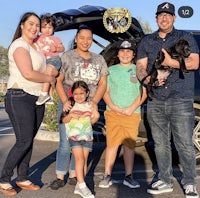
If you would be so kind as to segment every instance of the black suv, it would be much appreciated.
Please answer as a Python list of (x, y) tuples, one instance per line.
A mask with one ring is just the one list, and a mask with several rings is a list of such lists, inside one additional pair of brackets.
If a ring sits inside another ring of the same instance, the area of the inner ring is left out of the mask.
[[(56, 24), (55, 31), (62, 31), (66, 30), (77, 29), (81, 24), (85, 24), (92, 28), (94, 35), (96, 35), (103, 39), (108, 41), (108, 45), (105, 46), (97, 40), (93, 39), (94, 43), (96, 43), (102, 49), (100, 53), (106, 61), (108, 66), (113, 65), (117, 56), (117, 47), (120, 41), (124, 39), (130, 39), (137, 44), (144, 35), (142, 28), (137, 20), (130, 15), (129, 20), (130, 18), (130, 27), (125, 31), (121, 33), (120, 32), (116, 33), (110, 32), (105, 28), (103, 21), (104, 14), (107, 10), (106, 8), (99, 6), (95, 6), (87, 5), (81, 7), (78, 9), (69, 9), (62, 12), (58, 12), (53, 14), (55, 18)], [(104, 133), (104, 129), (105, 123), (104, 116), (105, 104), (103, 100), (99, 103), (100, 121), (94, 125), (94, 131), (97, 132)]]
[[(133, 40), (137, 44), (144, 35), (142, 28), (138, 21), (133, 17), (131, 17), (131, 24), (128, 30), (123, 33), (112, 33), (107, 31), (103, 23), (103, 16), (107, 9), (103, 7), (99, 6), (86, 5), (81, 7), (78, 9), (70, 9), (60, 12), (54, 13), (56, 21), (56, 27), (55, 31), (62, 31), (66, 30), (77, 29), (80, 24), (85, 24), (89, 26), (93, 29), (94, 34), (108, 41), (110, 43), (106, 46), (95, 40), (94, 41), (98, 46), (102, 48), (101, 54), (102, 54), (106, 61), (109, 67), (111, 65), (115, 62), (116, 55), (117, 53), (116, 48), (118, 44), (122, 39), (127, 38)], [(200, 103), (200, 74), (198, 69), (195, 73), (195, 102)], [(192, 33), (197, 41), (197, 42), (200, 49), (200, 31), (190, 31), (186, 30)]]
[(102, 48), (102, 51), (100, 52), (104, 57), (109, 67), (112, 63), (113, 58), (115, 58), (116, 54), (116, 47), (120, 40), (122, 40), (126, 38), (135, 41), (135, 43), (138, 43), (143, 36), (144, 34), (142, 28), (139, 23), (135, 18), (131, 17), (131, 22), (130, 26), (128, 30), (122, 33), (112, 33), (107, 30), (104, 25), (103, 20), (103, 16), (107, 9), (103, 7), (99, 6), (95, 6), (85, 5), (87, 6), (83, 6), (78, 9), (69, 9), (62, 12), (55, 13), (54, 15), (56, 19), (56, 26), (55, 31), (61, 31), (66, 30), (77, 29), (80, 25), (81, 24), (85, 24), (92, 28), (94, 34), (108, 41), (110, 43), (106, 46), (102, 46), (104, 45), (95, 40), (94, 41), (98, 46)]
[[(101, 43), (94, 39), (94, 41), (98, 46), (102, 48), (101, 54), (102, 54), (106, 61), (109, 66), (115, 63), (115, 59), (117, 55), (117, 51), (116, 48), (121, 40), (125, 38), (133, 40), (137, 44), (141, 39), (144, 35), (142, 28), (138, 21), (133, 17), (131, 17), (131, 21), (129, 29), (128, 29), (122, 33), (112, 33), (107, 30), (104, 25), (103, 20), (104, 14), (107, 10), (106, 8), (99, 6), (95, 6), (88, 5), (80, 7), (79, 9), (70, 9), (60, 12), (54, 14), (56, 22), (56, 27), (55, 31), (62, 31), (66, 30), (77, 29), (81, 24), (85, 24), (89, 26), (93, 29), (94, 34), (108, 41), (109, 44), (105, 46)], [(196, 70), (195, 75), (195, 97), (194, 99), (196, 103), (200, 103), (200, 77), (199, 70)], [(104, 117), (103, 113), (105, 109), (105, 104), (102, 100), (99, 104), (99, 110), (101, 114), (100, 121), (96, 126), (96, 131), (102, 131), (104, 124)], [(197, 41), (199, 47), (200, 49), (200, 31), (188, 31), (192, 33)], [(143, 106), (144, 113), (145, 111), (145, 103)], [(145, 121), (145, 112), (144, 114), (143, 121)]]
[[(196, 103), (200, 103), (200, 67), (197, 71), (196, 69), (195, 76), (195, 95), (194, 99)], [(189, 32), (192, 34), (193, 34), (193, 35), (196, 40), (199, 47), (199, 51), (200, 49), (200, 29), (198, 32), (197, 30), (193, 31), (190, 31), (186, 30)]]

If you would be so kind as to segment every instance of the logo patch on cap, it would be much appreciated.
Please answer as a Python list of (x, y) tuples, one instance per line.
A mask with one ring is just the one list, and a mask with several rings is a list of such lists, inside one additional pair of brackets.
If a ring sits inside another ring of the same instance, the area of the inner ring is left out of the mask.
[(169, 4), (167, 2), (163, 7), (162, 5), (162, 9), (166, 8), (169, 9)]
[(122, 44), (120, 46), (120, 48), (131, 48), (131, 43), (127, 41), (126, 41), (122, 42)]

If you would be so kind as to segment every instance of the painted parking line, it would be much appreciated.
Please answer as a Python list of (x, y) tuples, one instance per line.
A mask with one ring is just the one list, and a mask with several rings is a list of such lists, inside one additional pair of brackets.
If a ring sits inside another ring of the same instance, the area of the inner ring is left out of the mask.
[(12, 127), (0, 127), (0, 132), (8, 130), (14, 128)]
[(5, 136), (13, 136), (15, 134), (13, 133), (14, 134), (8, 133), (4, 133), (6, 134), (0, 134), (0, 137)]
[(13, 127), (0, 127), (0, 137), (5, 136), (11, 136), (15, 134), (13, 132), (9, 132), (7, 131), (13, 129)]

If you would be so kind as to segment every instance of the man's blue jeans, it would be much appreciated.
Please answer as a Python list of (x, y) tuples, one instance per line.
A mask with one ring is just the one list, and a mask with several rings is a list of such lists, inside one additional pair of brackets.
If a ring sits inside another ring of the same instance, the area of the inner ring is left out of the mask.
[[(64, 125), (59, 123), (59, 130), (60, 137), (59, 146), (57, 150), (56, 161), (56, 174), (66, 175), (68, 166), (69, 166), (69, 171), (70, 173), (75, 172), (75, 161), (74, 157), (71, 153), (71, 150), (68, 139), (66, 137), (66, 133)], [(63, 110), (63, 104), (60, 102), (59, 101), (58, 108), (58, 113), (57, 111), (58, 119), (58, 123), (60, 120), (60, 116)]]
[(147, 106), (147, 118), (150, 125), (153, 138), (155, 142), (155, 152), (157, 160), (159, 171), (158, 178), (163, 181), (167, 183), (172, 183), (172, 157), (170, 141), (172, 133), (174, 139), (174, 143), (179, 155), (180, 162), (182, 166), (183, 170), (182, 184), (195, 184), (196, 170), (196, 166), (195, 151), (194, 146), (192, 141), (194, 122), (194, 118), (193, 99), (180, 99), (168, 99), (164, 101), (156, 100), (158, 99), (149, 100)]

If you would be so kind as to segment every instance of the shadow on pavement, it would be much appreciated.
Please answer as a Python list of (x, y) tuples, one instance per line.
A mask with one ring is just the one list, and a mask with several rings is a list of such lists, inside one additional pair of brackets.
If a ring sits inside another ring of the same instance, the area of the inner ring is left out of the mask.
[(47, 170), (50, 165), (56, 161), (56, 151), (54, 151), (54, 152), (50, 154), (41, 160), (39, 161), (31, 167), (30, 167), (29, 171), (29, 175), (32, 182), (33, 180), (33, 183), (35, 183), (41, 186), (41, 187), (45, 184), (42, 181), (42, 177), (43, 173)]

